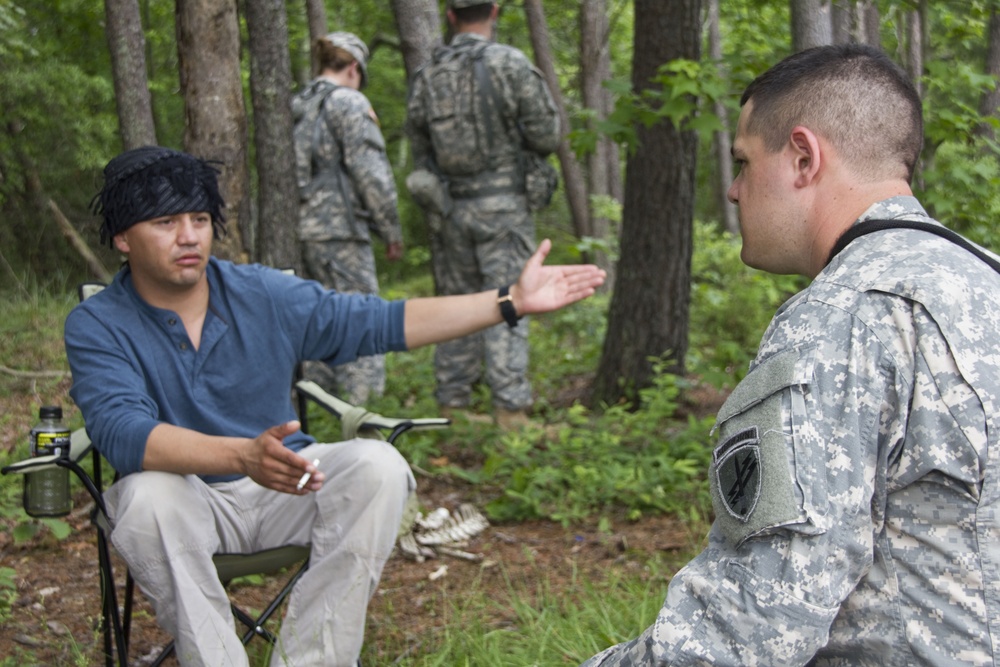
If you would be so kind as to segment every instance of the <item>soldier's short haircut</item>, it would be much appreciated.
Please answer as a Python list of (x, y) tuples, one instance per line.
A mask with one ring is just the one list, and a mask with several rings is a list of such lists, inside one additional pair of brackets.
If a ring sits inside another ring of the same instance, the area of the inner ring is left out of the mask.
[(494, 3), (495, 2), (489, 1), (484, 3), (460, 8), (453, 8), (452, 11), (454, 12), (457, 23), (462, 24), (472, 24), (481, 23), (489, 19)]
[(923, 132), (921, 101), (908, 75), (881, 50), (867, 45), (845, 44), (810, 48), (786, 58), (755, 79), (746, 89), (741, 99), (741, 106), (752, 100), (752, 108), (744, 129), (749, 135), (761, 137), (767, 150), (775, 153), (784, 146), (794, 126), (803, 125), (831, 142), (860, 177), (870, 180), (901, 177), (911, 180), (922, 148)]

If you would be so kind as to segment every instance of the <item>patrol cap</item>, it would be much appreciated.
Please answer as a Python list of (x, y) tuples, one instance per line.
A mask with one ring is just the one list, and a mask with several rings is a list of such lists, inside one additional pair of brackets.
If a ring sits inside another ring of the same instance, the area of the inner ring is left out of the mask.
[(448, 0), (447, 6), (451, 9), (460, 9), (473, 6), (489, 4), (490, 5), (495, 4), (494, 0)]
[(328, 41), (334, 46), (343, 49), (352, 55), (359, 64), (361, 76), (361, 82), (360, 87), (363, 88), (367, 85), (368, 78), (367, 71), (367, 61), (370, 56), (369, 51), (365, 43), (353, 33), (337, 31), (327, 34), (325, 38)]

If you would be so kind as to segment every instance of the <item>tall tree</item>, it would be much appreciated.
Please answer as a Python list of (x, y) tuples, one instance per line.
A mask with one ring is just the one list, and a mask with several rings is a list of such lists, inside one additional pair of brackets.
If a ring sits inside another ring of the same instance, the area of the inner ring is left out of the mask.
[(563, 137), (556, 152), (562, 169), (563, 181), (574, 229), (578, 237), (591, 232), (587, 200), (587, 190), (581, 167), (569, 145), (566, 133), (569, 123), (569, 118), (561, 92), (559, 81), (552, 56), (547, 23), (540, 0), (525, 0), (524, 6), (536, 64), (545, 79), (558, 111)]
[[(606, 119), (612, 111), (613, 101), (610, 92), (602, 85), (611, 77), (610, 62), (609, 25), (606, 0), (582, 0), (579, 13), (580, 35), (580, 74), (583, 106), (594, 113), (593, 121)], [(618, 147), (607, 135), (600, 135), (595, 151), (588, 156), (588, 191), (590, 196), (612, 196), (618, 189), (616, 181), (620, 180), (620, 171)], [(588, 206), (590, 201), (585, 201), (587, 217), (589, 221), (588, 235), (601, 240), (611, 241), (617, 237), (617, 231), (611, 221)], [(614, 286), (614, 267), (606, 254), (602, 253), (592, 259), (609, 272), (604, 289), (611, 291)]]
[[(728, 111), (724, 100), (720, 98), (714, 101), (714, 112), (722, 124), (723, 128), (713, 133), (713, 145), (717, 167), (717, 173), (715, 193), (722, 219), (722, 228), (735, 236), (740, 234), (739, 222), (736, 207), (728, 199), (728, 189), (732, 179), (733, 169), (733, 159), (731, 153), (731, 140), (729, 128)], [(720, 20), (719, 0), (708, 0), (708, 33), (709, 57), (721, 71), (724, 66), (719, 24)]]
[(392, 0), (393, 11), (400, 39), (400, 43), (407, 79), (411, 78), (418, 68), (430, 60), (434, 47), (442, 42), (441, 19), (436, 0)]
[[(650, 358), (666, 356), (669, 370), (682, 373), (688, 344), (695, 173), (698, 139), (696, 132), (677, 128), (667, 119), (650, 126), (637, 124), (637, 149), (627, 162), (621, 250), (616, 286), (611, 300), (607, 332), (594, 386), (594, 400), (611, 404), (622, 398), (635, 398), (639, 389), (650, 385), (654, 374)], [(700, 60), (701, 0), (635, 0), (632, 85), (636, 91), (660, 87), (653, 81), (661, 65), (675, 59)]]
[(199, 157), (220, 162), (222, 166), (220, 183), (227, 204), (228, 236), (214, 244), (214, 254), (227, 259), (246, 261), (247, 252), (242, 243), (243, 236), (249, 230), (251, 214), (247, 119), (241, 82), (240, 57), (240, 37), (235, 0), (176, 0), (177, 40), (181, 88), (184, 97), (185, 117), (184, 145), (187, 152)]
[(915, 86), (919, 95), (923, 97), (923, 82), (922, 78), (924, 73), (923, 60), (924, 55), (923, 24), (923, 14), (919, 7), (906, 11), (903, 17), (905, 32), (905, 64), (907, 71)]
[[(1000, 118), (1000, 14), (995, 4), (991, 7), (988, 28), (988, 46), (985, 61), (985, 71), (998, 85), (991, 89), (984, 92), (981, 98), (979, 112), (985, 118), (991, 118), (995, 120)], [(994, 139), (996, 134), (993, 125), (984, 121), (978, 125), (976, 131), (979, 135)]]
[(292, 136), (293, 124), (289, 100), (292, 88), (287, 21), (284, 0), (245, 0), (250, 58), (250, 83), (254, 117), (254, 137), (258, 184), (258, 217), (255, 259), (272, 266), (300, 270), (300, 254), (297, 240), (298, 198)]
[(792, 35), (792, 50), (796, 52), (817, 46), (832, 44), (832, 29), (829, 0), (790, 0), (790, 8)]
[(119, 130), (122, 140), (123, 148), (127, 150), (157, 143), (151, 99), (147, 79), (145, 55), (145, 39), (137, 0), (105, 0), (106, 33), (109, 47), (119, 121)]
[(832, 0), (831, 9), (832, 44), (841, 44), (850, 43), (853, 39), (855, 8), (854, 0)]
[(880, 16), (878, 7), (874, 0), (858, 0), (858, 10), (860, 14), (859, 31), (859, 37), (858, 41), (876, 47), (881, 45), (880, 30)]

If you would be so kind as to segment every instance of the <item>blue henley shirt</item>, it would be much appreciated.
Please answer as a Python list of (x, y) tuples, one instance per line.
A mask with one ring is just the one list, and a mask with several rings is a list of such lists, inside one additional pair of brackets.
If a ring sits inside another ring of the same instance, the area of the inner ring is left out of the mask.
[[(406, 349), (403, 323), (404, 301), (388, 302), (375, 296), (337, 293), (312, 282), (260, 265), (239, 265), (211, 257), (206, 271), (210, 287), (210, 301), (199, 346), (195, 350), (177, 313), (148, 305), (135, 291), (128, 266), (122, 269), (107, 288), (74, 308), (65, 321), (65, 345), (74, 383), (69, 393), (82, 412), (91, 439), (115, 469), (124, 475), (141, 470), (148, 435), (159, 423), (166, 423), (212, 435), (254, 438), (272, 426), (297, 418), (290, 389), (296, 365), (305, 360), (320, 360), (335, 366), (362, 356)], [(296, 452), (315, 440), (299, 431), (286, 438), (285, 445)], [(238, 479), (240, 475), (203, 476), (208, 483)]]

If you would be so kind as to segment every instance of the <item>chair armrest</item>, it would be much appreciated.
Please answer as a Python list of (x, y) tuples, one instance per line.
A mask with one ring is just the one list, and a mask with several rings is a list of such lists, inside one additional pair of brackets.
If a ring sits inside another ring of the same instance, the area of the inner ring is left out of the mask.
[[(5, 466), (0, 473), (5, 474), (33, 472), (60, 467), (57, 462), (61, 457), (54, 455), (47, 455), (38, 457), (33, 457)], [(71, 433), (70, 460), (77, 463), (92, 450), (92, 444), (84, 428)]]
[(362, 407), (355, 406), (327, 392), (313, 381), (301, 380), (295, 384), (296, 391), (313, 401), (341, 420), (344, 439), (353, 439), (362, 431), (388, 432), (387, 440), (391, 443), (402, 433), (408, 430), (442, 428), (451, 424), (450, 420), (442, 417), (409, 419), (403, 418), (391, 418), (367, 411)]

